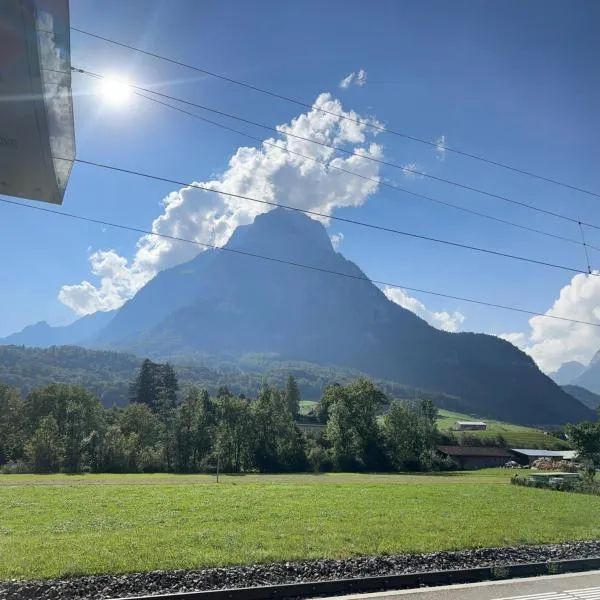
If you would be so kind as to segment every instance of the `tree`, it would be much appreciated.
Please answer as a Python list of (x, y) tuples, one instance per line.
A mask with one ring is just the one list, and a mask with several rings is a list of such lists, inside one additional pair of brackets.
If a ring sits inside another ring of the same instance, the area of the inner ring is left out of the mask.
[(396, 401), (391, 404), (390, 409), (383, 419), (383, 431), (388, 455), (393, 466), (399, 470), (429, 470), (432, 466), (432, 461), (435, 454), (435, 445), (438, 434), (437, 429), (437, 408), (431, 400), (425, 399), (420, 401), (417, 405)]
[(27, 433), (31, 436), (39, 427), (43, 419), (47, 417), (52, 417), (57, 427), (61, 450), (63, 454), (60, 461), (61, 467), (68, 472), (79, 472), (83, 466), (84, 450), (84, 442), (91, 432), (102, 428), (102, 422), (103, 410), (96, 396), (79, 386), (60, 384), (51, 384), (32, 391), (27, 397), (24, 406)]
[(423, 438), (423, 443), (424, 449), (434, 449), (438, 433), (437, 426), (438, 411), (437, 407), (431, 399), (425, 398), (418, 403), (417, 409), (420, 419), (420, 427)]
[(130, 388), (130, 402), (135, 403), (147, 404), (154, 412), (157, 409), (158, 401), (158, 393), (160, 381), (160, 365), (153, 362), (149, 359), (145, 359), (142, 364), (136, 378)]
[(380, 432), (377, 422), (377, 410), (386, 400), (385, 395), (366, 379), (359, 379), (345, 386), (333, 386), (328, 389), (322, 402), (328, 415), (325, 437), (331, 445), (331, 453), (334, 466), (337, 470), (360, 470), (382, 468), (385, 462)]
[(301, 397), (299, 388), (295, 379), (292, 375), (289, 375), (286, 382), (284, 401), (289, 411), (294, 419), (299, 414)]
[(422, 435), (422, 430), (418, 413), (406, 402), (393, 401), (383, 420), (383, 430), (389, 457), (392, 464), (397, 470), (418, 470), (420, 466), (420, 458), (425, 448)]
[(42, 417), (40, 421), (39, 425), (31, 437), (27, 442), (25, 448), (25, 453), (30, 466), (33, 471), (37, 473), (53, 473), (59, 470), (63, 452), (57, 421), (52, 415)]
[(566, 426), (566, 432), (570, 441), (577, 451), (580, 459), (583, 460), (586, 467), (586, 473), (589, 480), (593, 481), (596, 473), (596, 469), (600, 467), (600, 422), (583, 422), (575, 425), (571, 424)]
[(157, 414), (153, 412), (147, 404), (133, 403), (124, 408), (118, 419), (118, 425), (125, 439), (125, 445), (131, 450), (130, 460), (133, 468), (137, 471), (160, 470), (164, 468), (161, 457), (162, 451), (162, 446), (160, 441), (161, 423)]
[(257, 400), (252, 406), (254, 419), (254, 457), (256, 466), (263, 472), (288, 471), (303, 468), (305, 461), (303, 436), (296, 426), (283, 394), (278, 390), (265, 385), (261, 391)]
[(184, 398), (177, 411), (176, 422), (176, 457), (175, 461), (177, 471), (182, 472), (193, 472), (197, 469), (198, 461), (198, 455), (196, 443), (199, 426), (199, 420), (201, 416), (201, 399), (199, 391), (195, 388), (191, 388)]
[(175, 436), (175, 422), (176, 416), (175, 411), (177, 404), (177, 392), (179, 387), (176, 375), (172, 366), (168, 363), (162, 365), (158, 365), (158, 381), (157, 390), (156, 409), (161, 425), (161, 439), (167, 471), (174, 470), (175, 448), (176, 441)]
[(216, 453), (220, 455), (221, 468), (225, 471), (239, 472), (250, 465), (250, 449), (253, 439), (253, 425), (252, 416), (250, 412), (248, 402), (231, 395), (222, 395), (216, 398), (215, 406), (216, 410), (214, 432), (214, 448)]
[(4, 384), (0, 383), (0, 465), (9, 461), (13, 461), (21, 459), (23, 455), (25, 440), (23, 403), (19, 391)]
[(104, 437), (102, 449), (102, 471), (107, 472), (128, 472), (135, 471), (135, 465), (132, 465), (131, 456), (131, 445), (136, 441), (129, 436), (129, 441), (117, 425), (111, 425), (107, 427)]

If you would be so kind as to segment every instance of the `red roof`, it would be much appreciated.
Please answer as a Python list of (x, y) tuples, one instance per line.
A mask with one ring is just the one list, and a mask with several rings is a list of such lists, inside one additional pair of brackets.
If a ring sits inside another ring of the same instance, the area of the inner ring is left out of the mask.
[(511, 458), (512, 455), (504, 448), (492, 447), (477, 447), (455, 446), (438, 446), (437, 448), (439, 452), (450, 456), (473, 457), (494, 457)]

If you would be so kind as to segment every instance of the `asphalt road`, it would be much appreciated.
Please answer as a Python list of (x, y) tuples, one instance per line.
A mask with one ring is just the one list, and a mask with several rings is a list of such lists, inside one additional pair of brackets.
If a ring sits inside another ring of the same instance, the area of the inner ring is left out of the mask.
[(460, 585), (456, 585), (413, 590), (342, 596), (331, 600), (451, 600), (600, 600), (600, 570), (591, 572), (559, 575)]

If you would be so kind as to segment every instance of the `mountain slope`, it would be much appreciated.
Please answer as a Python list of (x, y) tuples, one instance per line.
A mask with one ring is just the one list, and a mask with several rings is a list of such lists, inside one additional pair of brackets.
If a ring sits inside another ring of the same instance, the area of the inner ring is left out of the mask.
[(70, 345), (82, 343), (89, 338), (95, 335), (108, 324), (115, 315), (117, 311), (99, 312), (82, 317), (69, 325), (63, 326), (50, 326), (45, 320), (26, 327), (21, 331), (0, 339), (0, 345), (23, 345), (44, 348), (56, 345)]
[(594, 410), (598, 409), (600, 406), (600, 395), (594, 393), (583, 387), (575, 385), (565, 385), (561, 388), (569, 394), (576, 398), (585, 405)]
[[(162, 272), (125, 305), (93, 343), (145, 355), (168, 357), (199, 353), (239, 355), (252, 352), (270, 353), (281, 360), (307, 361), (353, 368), (373, 376), (460, 397), (471, 411), (522, 424), (556, 424), (593, 418), (593, 412), (561, 389), (539, 370), (531, 358), (509, 343), (489, 335), (466, 333), (453, 334), (436, 330), (420, 318), (388, 300), (379, 288), (371, 283), (356, 265), (334, 251), (324, 226), (300, 213), (278, 209), (257, 217), (254, 223), (237, 229), (223, 251), (206, 251), (187, 264)], [(319, 267), (318, 271), (282, 264), (279, 260)], [(256, 255), (268, 256), (276, 260), (259, 260)], [(331, 275), (331, 270), (343, 273), (347, 276)]]
[(573, 379), (570, 383), (576, 386), (580, 386), (597, 394), (600, 394), (600, 349), (594, 356), (585, 370), (577, 377)]
[(586, 367), (582, 363), (575, 361), (568, 361), (570, 362), (563, 363), (557, 371), (547, 374), (552, 379), (559, 385), (563, 386), (571, 383), (585, 371)]

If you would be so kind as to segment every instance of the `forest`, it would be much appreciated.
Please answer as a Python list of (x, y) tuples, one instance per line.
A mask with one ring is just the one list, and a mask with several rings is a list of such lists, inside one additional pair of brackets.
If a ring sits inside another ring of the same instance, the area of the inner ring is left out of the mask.
[[(435, 447), (440, 435), (436, 427), (437, 409), (432, 400), (391, 401), (371, 380), (360, 378), (345, 384), (334, 384), (326, 387), (311, 418), (299, 415), (301, 395), (296, 379), (290, 374), (281, 389), (265, 383), (254, 397), (233, 393), (225, 384), (212, 393), (191, 385), (182, 390), (173, 366), (145, 359), (129, 386), (129, 402), (124, 406), (105, 407), (94, 393), (79, 385), (53, 383), (37, 387), (23, 395), (19, 389), (0, 382), (0, 468), (4, 473), (157, 472), (197, 473), (220, 470), (224, 472), (389, 471), (437, 470), (454, 468), (454, 464), (436, 454)], [(307, 434), (297, 425), (307, 419), (323, 425), (317, 434)], [(381, 406), (390, 407), (382, 416)]]

